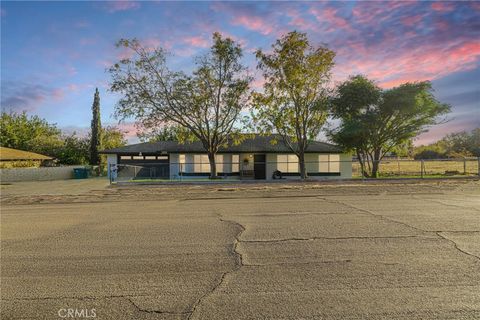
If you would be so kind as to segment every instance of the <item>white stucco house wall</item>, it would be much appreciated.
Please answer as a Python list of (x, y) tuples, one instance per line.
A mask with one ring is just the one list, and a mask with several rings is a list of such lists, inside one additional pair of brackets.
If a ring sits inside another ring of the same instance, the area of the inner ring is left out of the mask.
[[(133, 177), (139, 179), (189, 179), (208, 178), (210, 171), (208, 157), (200, 142), (186, 143), (182, 144), (174, 141), (160, 141), (156, 142), (135, 144), (113, 149), (105, 150), (100, 153), (106, 154), (109, 166), (116, 165), (119, 174), (126, 171)], [(282, 179), (296, 179), (300, 177), (299, 171), (298, 158), (283, 142), (279, 136), (254, 135), (244, 140), (239, 144), (232, 144), (221, 148), (216, 156), (217, 175), (230, 179), (246, 179), (269, 180), (280, 177), (278, 173), (274, 176), (275, 171), (279, 171)], [(352, 177), (352, 168), (351, 155), (345, 152), (335, 145), (317, 141), (310, 141), (305, 157), (307, 173), (310, 179), (347, 179)]]

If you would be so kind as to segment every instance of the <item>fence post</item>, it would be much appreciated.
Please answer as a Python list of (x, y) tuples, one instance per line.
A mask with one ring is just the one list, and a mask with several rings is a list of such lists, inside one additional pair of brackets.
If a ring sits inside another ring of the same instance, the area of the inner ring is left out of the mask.
[(464, 156), (463, 160), (463, 164), (464, 174), (465, 176), (467, 172), (466, 169), (466, 159)]
[(477, 168), (478, 172), (478, 176), (480, 176), (480, 157), (478, 157), (477, 161), (478, 159), (478, 164)]
[(422, 158), (421, 163), (421, 177), (423, 180), (424, 176), (424, 161)]

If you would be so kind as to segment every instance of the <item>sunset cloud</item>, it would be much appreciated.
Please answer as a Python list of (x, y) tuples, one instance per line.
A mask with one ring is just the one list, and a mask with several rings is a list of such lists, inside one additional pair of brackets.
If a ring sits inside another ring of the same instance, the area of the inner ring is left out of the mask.
[(210, 41), (207, 39), (199, 36), (196, 36), (192, 37), (187, 37), (183, 39), (183, 42), (191, 46), (205, 48), (210, 46)]
[(266, 35), (271, 34), (273, 30), (273, 26), (269, 25), (263, 18), (259, 17), (252, 16), (240, 15), (241, 16), (236, 16), (232, 21), (233, 26), (234, 25), (239, 25), (244, 27), (250, 30), (258, 32), (264, 35)]
[[(472, 72), (480, 70), (480, 4), (474, 1), (428, 1), (286, 2), (145, 2), (125, 1), (97, 2), (36, 2), (22, 3), (7, 1), (2, 3), (2, 23), (2, 30), (8, 33), (2, 46), (2, 106), (38, 114), (62, 125), (88, 126), (93, 89), (83, 84), (103, 84), (111, 81), (104, 69), (119, 60), (133, 57), (133, 52), (125, 48), (115, 48), (113, 44), (121, 38), (138, 38), (149, 51), (159, 46), (173, 54), (166, 59), (172, 70), (192, 71), (195, 56), (207, 51), (211, 44), (211, 33), (218, 31), (240, 43), (244, 49), (242, 61), (256, 77), (251, 87), (261, 89), (263, 82), (256, 69), (255, 49), (269, 50), (278, 37), (293, 30), (306, 32), (313, 45), (325, 44), (336, 53), (333, 79), (338, 82), (353, 74), (361, 73), (377, 81), (385, 89), (410, 81), (432, 80), (435, 85), (442, 82), (435, 94), (452, 104), (452, 121), (443, 127), (443, 132), (460, 124), (472, 126), (466, 119), (476, 106), (472, 101), (478, 86), (466, 92), (464, 88), (468, 83), (477, 83), (480, 75), (471, 76)], [(102, 117), (109, 123), (119, 96), (105, 90), (101, 93)], [(133, 140), (136, 133), (133, 123), (125, 125)], [(30, 11), (36, 12), (36, 19), (31, 19)], [(84, 14), (91, 11), (91, 17)], [(21, 22), (22, 28), (15, 28)], [(460, 89), (456, 83), (463, 83)]]
[(445, 12), (449, 12), (453, 10), (454, 8), (454, 4), (450, 2), (443, 1), (439, 1), (437, 2), (433, 2), (431, 5), (431, 9), (433, 9), (435, 11)]

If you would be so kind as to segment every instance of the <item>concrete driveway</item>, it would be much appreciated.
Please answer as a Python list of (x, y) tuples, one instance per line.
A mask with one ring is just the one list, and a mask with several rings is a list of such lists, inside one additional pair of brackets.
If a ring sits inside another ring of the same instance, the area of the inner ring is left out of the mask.
[(289, 186), (255, 190), (217, 187), (117, 189), (82, 197), (74, 204), (70, 198), (44, 197), (40, 203), (18, 197), (2, 205), (1, 230), (1, 319), (65, 319), (70, 311), (79, 318), (118, 319), (480, 319), (480, 184), (476, 182), (457, 182), (451, 184), (369, 185), (296, 188)]

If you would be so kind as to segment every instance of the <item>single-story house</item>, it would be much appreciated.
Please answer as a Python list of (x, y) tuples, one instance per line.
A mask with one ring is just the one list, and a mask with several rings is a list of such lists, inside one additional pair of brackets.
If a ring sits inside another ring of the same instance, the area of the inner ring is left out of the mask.
[[(134, 178), (155, 178), (160, 179), (205, 178), (209, 176), (210, 168), (208, 157), (200, 141), (181, 143), (173, 141), (159, 141), (155, 142), (142, 143), (101, 151), (102, 154), (106, 154), (109, 167), (114, 165), (120, 177), (122, 171), (127, 172)], [(268, 135), (250, 135), (239, 144), (230, 144), (226, 147), (221, 147), (216, 156), (217, 175), (234, 179), (261, 179), (268, 180), (280, 177), (276, 171), (281, 171), (281, 178), (300, 178), (298, 158), (284, 143), (280, 136)], [(335, 145), (317, 141), (313, 141), (309, 143), (305, 156), (307, 172), (310, 178), (351, 178), (352, 172), (351, 155)]]
[(11, 148), (4, 147), (0, 147), (0, 168), (30, 167), (39, 167), (53, 160), (53, 158), (48, 156), (32, 152), (25, 151)]

